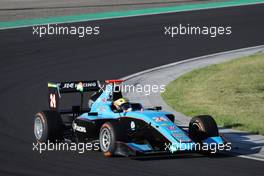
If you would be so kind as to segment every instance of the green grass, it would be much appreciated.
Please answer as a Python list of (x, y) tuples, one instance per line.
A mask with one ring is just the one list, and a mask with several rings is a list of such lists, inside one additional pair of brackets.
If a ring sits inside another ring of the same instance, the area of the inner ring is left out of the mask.
[(195, 70), (184, 75), (175, 80), (168, 85), (167, 84), (166, 91), (161, 95), (168, 105), (169, 105), (177, 111), (181, 112), (189, 116), (194, 116), (200, 114), (209, 114), (213, 116), (219, 125), (226, 127), (235, 128), (241, 130), (245, 130), (254, 133), (264, 134), (264, 55), (263, 53), (237, 59), (232, 61), (221, 64), (209, 66), (205, 68)]

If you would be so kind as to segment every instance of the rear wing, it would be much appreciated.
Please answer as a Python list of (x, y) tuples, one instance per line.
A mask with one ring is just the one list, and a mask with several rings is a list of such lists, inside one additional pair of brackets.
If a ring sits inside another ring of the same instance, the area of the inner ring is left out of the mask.
[(85, 110), (83, 108), (83, 93), (86, 92), (103, 91), (104, 85), (105, 84), (116, 84), (121, 83), (124, 81), (122, 80), (107, 80), (103, 81), (95, 80), (90, 80), (88, 81), (78, 81), (58, 82), (48, 82), (48, 101), (49, 109), (52, 110), (60, 112), (66, 111), (67, 112), (71, 112), (75, 110), (61, 110), (59, 109), (61, 94), (68, 93), (80, 93), (81, 97), (80, 104), (80, 106), (71, 107), (74, 109), (79, 109), (79, 111)]
[(68, 93), (80, 93), (81, 95), (81, 106), (79, 107), (82, 107), (83, 101), (83, 94), (84, 92), (99, 91), (101, 88), (100, 81), (96, 80), (93, 80), (89, 81), (79, 81), (59, 82), (48, 82), (48, 100), (49, 108), (52, 110), (59, 111), (59, 101), (61, 97), (61, 94)]
[(81, 81), (63, 82), (59, 82), (55, 83), (49, 82), (48, 84), (48, 88), (50, 89), (54, 89), (54, 88), (61, 93), (69, 93), (80, 92), (84, 92), (95, 91), (100, 89), (100, 85), (99, 81), (95, 80), (91, 80), (93, 81)]

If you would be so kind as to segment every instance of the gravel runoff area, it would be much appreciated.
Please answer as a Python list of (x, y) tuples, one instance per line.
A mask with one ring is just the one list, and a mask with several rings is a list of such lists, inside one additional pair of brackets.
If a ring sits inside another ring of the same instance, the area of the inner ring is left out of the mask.
[[(195, 69), (205, 67), (209, 65), (221, 63), (232, 60), (242, 57), (251, 55), (260, 52), (264, 53), (264, 45), (255, 47), (226, 52), (195, 58), (180, 62), (178, 62), (148, 70), (131, 75), (122, 79), (126, 80), (126, 84), (131, 85), (166, 85), (182, 75)], [(242, 157), (254, 159), (264, 161), (264, 136), (260, 135), (250, 134), (251, 133), (230, 129), (225, 129), (220, 127), (220, 132), (224, 134), (228, 141), (231, 141), (233, 154), (238, 155)], [(171, 112), (176, 116), (176, 121), (175, 123), (186, 126), (188, 125), (190, 118), (186, 116), (179, 112), (175, 111), (164, 102), (159, 93), (155, 93), (148, 95), (144, 93), (134, 93), (126, 93), (125, 96), (132, 102), (137, 102), (142, 103), (145, 107), (162, 106), (163, 110)]]
[(131, 10), (147, 8), (171, 6), (187, 4), (194, 3), (202, 3), (222, 1), (227, 1), (225, 0), (110, 0), (75, 0), (71, 1), (65, 0), (0, 0), (0, 21), (11, 21), (23, 19), (41, 18), (57, 16), (74, 15), (88, 13), (107, 12), (114, 11)]

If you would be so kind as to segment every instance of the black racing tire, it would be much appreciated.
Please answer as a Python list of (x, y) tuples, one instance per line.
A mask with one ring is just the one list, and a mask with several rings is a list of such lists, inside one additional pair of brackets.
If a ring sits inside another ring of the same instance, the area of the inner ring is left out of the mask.
[(219, 136), (219, 133), (217, 125), (215, 121), (212, 116), (206, 115), (201, 115), (192, 118), (189, 124), (189, 134), (192, 139), (197, 142), (200, 142), (205, 139), (209, 137), (212, 137)]
[(102, 153), (107, 157), (111, 157), (115, 155), (116, 147), (117, 146), (116, 142), (120, 140), (122, 140), (122, 136), (123, 136), (118, 127), (118, 124), (115, 122), (105, 122), (101, 127), (99, 137), (100, 148)]
[[(37, 141), (38, 142), (42, 143), (46, 143), (48, 141), (52, 142), (56, 142), (60, 141), (63, 137), (63, 123), (61, 117), (59, 113), (55, 111), (47, 110), (48, 111), (43, 111), (39, 112), (35, 115), (34, 122), (34, 134)], [(40, 129), (41, 129), (41, 131), (37, 130)]]

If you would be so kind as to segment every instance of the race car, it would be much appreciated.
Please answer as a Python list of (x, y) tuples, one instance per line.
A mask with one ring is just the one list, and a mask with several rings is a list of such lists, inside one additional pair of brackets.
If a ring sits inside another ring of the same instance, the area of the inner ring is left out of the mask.
[[(162, 111), (162, 107), (156, 107), (144, 108), (140, 103), (130, 102), (123, 96), (121, 90), (118, 86), (124, 81), (120, 80), (108, 80), (104, 81), (93, 80), (89, 81), (48, 82), (48, 99), (49, 109), (36, 113), (34, 121), (34, 134), (37, 142), (44, 143), (48, 141), (57, 142), (68, 140), (75, 142), (91, 142), (98, 141), (99, 143), (101, 152), (107, 157), (116, 155), (129, 156), (143, 155), (157, 153), (173, 153), (177, 151), (202, 151), (202, 148), (197, 149), (197, 144), (207, 145), (214, 144), (223, 146), (226, 142), (223, 137), (219, 135), (217, 124), (211, 116), (207, 115), (196, 116), (190, 120), (189, 127), (184, 127), (174, 124), (175, 118), (173, 114), (168, 112)], [(80, 104), (64, 110), (61, 106), (61, 100), (64, 94), (80, 94)]]

